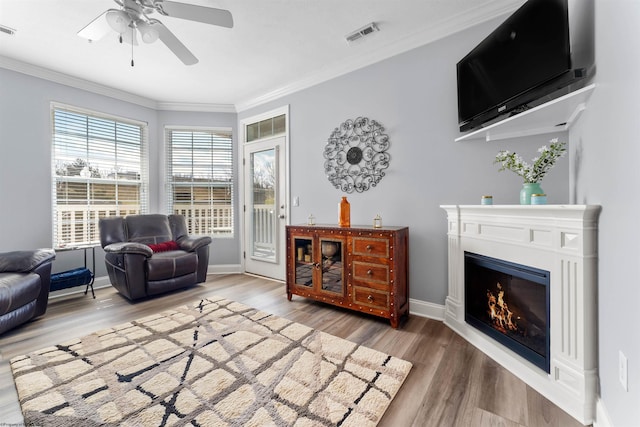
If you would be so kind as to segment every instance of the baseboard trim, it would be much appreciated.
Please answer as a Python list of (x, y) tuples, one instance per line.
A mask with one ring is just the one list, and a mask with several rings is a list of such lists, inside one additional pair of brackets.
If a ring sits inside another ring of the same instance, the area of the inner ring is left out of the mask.
[[(76, 287), (64, 289), (57, 291), (53, 291), (49, 293), (49, 299), (53, 299), (66, 296), (80, 293), (84, 294), (87, 285), (82, 285)], [(103, 288), (110, 287), (111, 285), (110, 281), (108, 276), (104, 276), (100, 277), (97, 277), (94, 279), (93, 288), (95, 290)]]
[(425, 301), (414, 299), (409, 299), (410, 309), (410, 314), (433, 319), (435, 320), (444, 321), (444, 317), (445, 309), (444, 305), (441, 305)]
[(613, 425), (610, 420), (608, 413), (602, 399), (598, 398), (596, 404), (596, 415), (595, 419), (593, 423), (593, 427), (612, 427)]
[[(416, 299), (410, 299), (410, 314), (422, 317), (430, 318), (435, 320), (444, 321), (445, 306), (429, 302)], [(226, 265), (209, 265), (208, 270), (208, 275), (219, 274), (248, 274), (243, 272), (240, 264), (230, 264)], [(84, 293), (85, 287), (79, 285), (79, 287), (67, 289), (50, 293), (50, 298), (54, 298), (79, 293)], [(96, 277), (94, 283), (94, 290), (111, 286), (108, 276)]]
[[(241, 273), (241, 268), (239, 264), (234, 265), (208, 265), (208, 274), (232, 274)], [(49, 297), (52, 299), (80, 293), (84, 294), (86, 286), (81, 286), (50, 292)], [(108, 276), (95, 277), (93, 287), (95, 290), (112, 286)]]
[(243, 273), (242, 269), (240, 264), (229, 264), (227, 265), (209, 265), (207, 274), (238, 274)]

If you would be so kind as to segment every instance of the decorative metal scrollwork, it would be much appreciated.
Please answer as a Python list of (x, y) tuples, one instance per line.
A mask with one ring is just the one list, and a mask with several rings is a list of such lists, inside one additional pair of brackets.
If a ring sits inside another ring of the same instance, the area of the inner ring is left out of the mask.
[(327, 177), (334, 187), (348, 193), (355, 191), (362, 192), (376, 186), (385, 175), (384, 170), (389, 167), (390, 156), (386, 151), (389, 147), (389, 137), (384, 133), (384, 127), (377, 121), (362, 117), (352, 120), (347, 120), (332, 132), (325, 147), (324, 152), (325, 161), (324, 166)]

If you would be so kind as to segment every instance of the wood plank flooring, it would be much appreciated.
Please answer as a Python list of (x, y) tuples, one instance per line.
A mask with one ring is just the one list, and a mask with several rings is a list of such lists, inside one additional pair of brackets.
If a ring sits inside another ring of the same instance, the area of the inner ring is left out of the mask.
[(23, 420), (9, 366), (10, 358), (107, 327), (132, 320), (211, 295), (216, 295), (243, 303), (412, 362), (413, 369), (379, 424), (383, 427), (426, 426), (503, 426), (507, 427), (582, 426), (578, 422), (456, 334), (441, 322), (412, 315), (398, 330), (391, 329), (387, 320), (352, 312), (295, 296), (291, 302), (287, 300), (283, 283), (245, 275), (209, 275), (207, 282), (196, 287), (133, 303), (127, 300), (110, 287), (96, 290), (96, 300), (82, 293), (51, 299), (45, 316), (0, 336), (0, 424), (21, 424)]

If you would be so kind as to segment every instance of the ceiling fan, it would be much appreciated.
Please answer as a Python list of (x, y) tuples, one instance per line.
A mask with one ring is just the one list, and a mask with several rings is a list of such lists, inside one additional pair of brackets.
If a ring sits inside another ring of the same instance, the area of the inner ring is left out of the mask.
[(233, 28), (233, 18), (230, 12), (226, 10), (183, 3), (166, 0), (113, 0), (121, 7), (117, 9), (109, 9), (100, 15), (78, 32), (78, 36), (91, 40), (99, 40), (112, 31), (116, 31), (119, 35), (119, 41), (137, 45), (136, 33), (139, 32), (142, 39), (145, 43), (152, 43), (159, 39), (186, 65), (194, 65), (199, 61), (188, 48), (161, 22), (157, 19), (150, 17), (154, 12), (164, 16), (179, 18), (229, 28)]

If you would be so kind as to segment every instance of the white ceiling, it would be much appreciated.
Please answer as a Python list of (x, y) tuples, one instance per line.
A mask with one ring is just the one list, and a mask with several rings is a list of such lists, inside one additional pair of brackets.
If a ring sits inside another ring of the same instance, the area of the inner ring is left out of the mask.
[[(188, 3), (230, 10), (234, 19), (234, 27), (230, 29), (155, 14), (199, 60), (198, 64), (186, 67), (160, 40), (153, 44), (141, 44), (132, 48), (135, 66), (131, 68), (132, 45), (118, 43), (115, 33), (91, 44), (76, 33), (107, 9), (118, 7), (113, 0), (0, 0), (0, 25), (17, 30), (12, 36), (0, 32), (0, 67), (7, 68), (116, 96), (133, 98), (158, 108), (167, 108), (181, 104), (195, 108), (239, 111), (280, 96), (337, 76), (432, 41), (462, 29), (515, 10), (525, 0), (179, 0)], [(350, 44), (346, 42), (345, 36), (371, 22), (379, 25), (379, 32)]]

